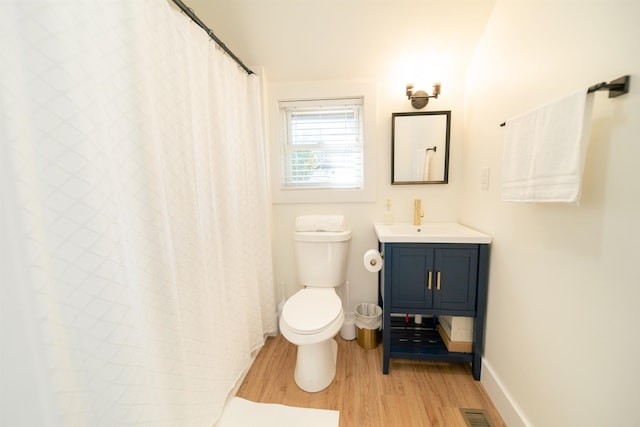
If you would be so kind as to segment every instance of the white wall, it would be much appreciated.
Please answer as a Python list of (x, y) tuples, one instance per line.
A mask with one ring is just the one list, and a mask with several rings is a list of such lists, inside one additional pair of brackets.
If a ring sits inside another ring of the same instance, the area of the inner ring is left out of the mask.
[[(464, 181), (462, 190), (461, 221), (493, 235), (483, 381), (509, 426), (640, 426), (640, 416), (637, 412), (640, 350), (638, 326), (640, 322), (640, 284), (635, 263), (639, 261), (640, 177), (640, 58), (638, 54), (640, 3), (628, 1), (497, 1), (469, 70), (465, 114)], [(504, 130), (498, 124), (517, 114), (597, 82), (614, 78), (631, 73), (631, 93), (611, 100), (604, 92), (596, 95), (589, 150), (583, 184), (583, 194), (580, 206), (561, 204), (523, 204), (499, 202), (499, 188)], [(491, 167), (491, 185), (488, 191), (479, 189), (480, 168)]]

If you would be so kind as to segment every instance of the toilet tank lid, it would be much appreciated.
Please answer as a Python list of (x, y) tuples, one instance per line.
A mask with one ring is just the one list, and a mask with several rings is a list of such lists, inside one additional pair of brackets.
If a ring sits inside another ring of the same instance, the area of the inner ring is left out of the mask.
[(317, 242), (335, 242), (346, 241), (351, 239), (351, 230), (344, 230), (346, 231), (332, 232), (319, 231), (303, 232), (294, 232), (294, 240), (298, 241)]
[(303, 215), (297, 217), (295, 223), (295, 231), (302, 232), (318, 231), (333, 232), (339, 232), (347, 229), (344, 215)]

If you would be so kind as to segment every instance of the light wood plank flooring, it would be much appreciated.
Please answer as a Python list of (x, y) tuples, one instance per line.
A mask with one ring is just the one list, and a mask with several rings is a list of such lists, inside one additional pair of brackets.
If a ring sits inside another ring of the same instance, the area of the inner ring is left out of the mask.
[(293, 406), (340, 410), (340, 427), (410, 427), (414, 426), (467, 427), (458, 408), (484, 409), (489, 419), (495, 427), (505, 426), (480, 383), (473, 380), (470, 365), (461, 364), (391, 359), (389, 375), (382, 375), (382, 345), (370, 350), (362, 349), (355, 341), (346, 341), (337, 336), (338, 354), (336, 378), (328, 388), (318, 393), (307, 393), (296, 387), (293, 377), (297, 347), (279, 335), (268, 339), (237, 392), (237, 396), (256, 402), (277, 403)]

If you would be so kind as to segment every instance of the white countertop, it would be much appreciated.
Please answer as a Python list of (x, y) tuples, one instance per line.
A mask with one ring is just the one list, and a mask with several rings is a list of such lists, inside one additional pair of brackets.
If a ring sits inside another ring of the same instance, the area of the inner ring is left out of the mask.
[(491, 243), (492, 238), (488, 235), (458, 223), (426, 223), (418, 226), (407, 223), (384, 224), (380, 223), (375, 223), (374, 227), (379, 241), (383, 243), (465, 243), (486, 244)]

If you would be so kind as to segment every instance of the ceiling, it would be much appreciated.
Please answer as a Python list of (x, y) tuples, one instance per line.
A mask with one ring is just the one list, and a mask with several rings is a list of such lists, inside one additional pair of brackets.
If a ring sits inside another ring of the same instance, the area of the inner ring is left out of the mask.
[(378, 78), (382, 75), (405, 74), (428, 69), (443, 73), (466, 68), (467, 63), (491, 13), (495, 0), (183, 0), (246, 65), (263, 67), (269, 81), (291, 81)]

